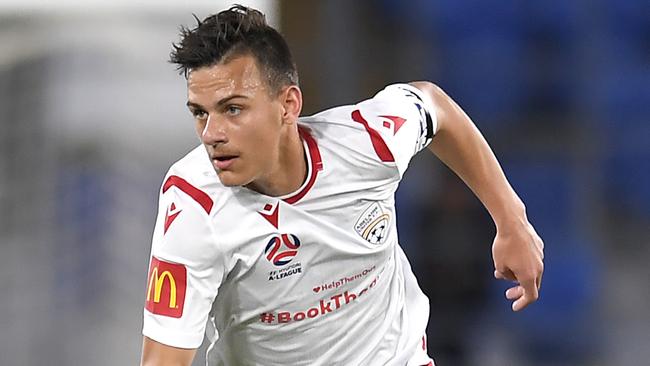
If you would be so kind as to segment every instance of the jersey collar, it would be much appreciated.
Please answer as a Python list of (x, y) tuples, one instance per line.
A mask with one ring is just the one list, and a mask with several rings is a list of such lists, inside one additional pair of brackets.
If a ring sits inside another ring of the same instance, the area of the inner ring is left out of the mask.
[(322, 160), (317, 142), (310, 133), (307, 127), (299, 126), (298, 127), (299, 134), (305, 147), (307, 158), (307, 167), (308, 171), (307, 178), (301, 187), (296, 191), (280, 198), (286, 202), (286, 203), (293, 204), (297, 202), (305, 196), (313, 186), (316, 180), (318, 173), (323, 170), (323, 165)]

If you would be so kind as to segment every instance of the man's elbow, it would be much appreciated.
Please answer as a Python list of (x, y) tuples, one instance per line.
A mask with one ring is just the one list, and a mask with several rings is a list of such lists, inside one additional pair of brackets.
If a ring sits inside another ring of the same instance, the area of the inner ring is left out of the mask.
[(187, 366), (191, 365), (196, 349), (186, 349), (169, 346), (158, 342), (145, 336), (143, 339), (143, 345), (141, 362), (141, 366)]
[(425, 96), (429, 98), (429, 101), (433, 107), (435, 112), (437, 123), (437, 132), (443, 129), (449, 111), (454, 109), (453, 107), (453, 103), (448, 95), (444, 92), (442, 88), (435, 84), (429, 81), (415, 81), (408, 84), (420, 90)]

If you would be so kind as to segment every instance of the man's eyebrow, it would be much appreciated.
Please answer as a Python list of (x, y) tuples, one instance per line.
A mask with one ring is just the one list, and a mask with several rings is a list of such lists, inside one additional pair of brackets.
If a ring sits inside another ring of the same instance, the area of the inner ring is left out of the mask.
[(188, 101), (186, 104), (186, 105), (188, 108), (199, 109), (203, 109), (203, 107), (198, 104)]
[[(222, 105), (228, 102), (233, 99), (238, 98), (248, 98), (247, 96), (243, 95), (236, 94), (224, 98), (218, 101), (215, 105), (217, 107)], [(185, 104), (189, 107), (196, 109), (204, 109), (201, 105), (189, 101)]]

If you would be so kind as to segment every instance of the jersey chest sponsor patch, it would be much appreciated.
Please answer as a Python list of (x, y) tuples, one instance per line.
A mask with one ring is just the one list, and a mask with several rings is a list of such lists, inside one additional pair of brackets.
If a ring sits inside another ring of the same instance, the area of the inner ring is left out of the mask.
[(182, 317), (186, 290), (187, 275), (185, 266), (181, 264), (171, 263), (152, 257), (147, 284), (147, 291), (145, 307), (148, 311), (154, 314), (178, 318)]
[(390, 214), (384, 211), (378, 203), (374, 202), (364, 210), (364, 211), (357, 219), (354, 226), (355, 231), (365, 240), (372, 244), (378, 245), (383, 243), (388, 235), (390, 220)]

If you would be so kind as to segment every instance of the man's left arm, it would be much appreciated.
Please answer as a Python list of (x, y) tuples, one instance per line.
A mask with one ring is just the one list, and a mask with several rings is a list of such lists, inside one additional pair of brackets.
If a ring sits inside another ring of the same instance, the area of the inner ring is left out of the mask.
[(495, 278), (516, 281), (516, 285), (506, 291), (506, 297), (513, 301), (512, 310), (518, 311), (537, 300), (543, 272), (543, 243), (526, 217), (525, 206), (507, 180), (494, 154), (485, 139), (464, 111), (439, 87), (429, 82), (412, 82), (411, 85), (417, 88), (430, 98), (435, 109), (437, 121), (437, 131), (428, 148), (460, 177), (477, 196), (489, 212), (496, 226), (497, 232), (492, 248), (495, 270), (494, 274)]

